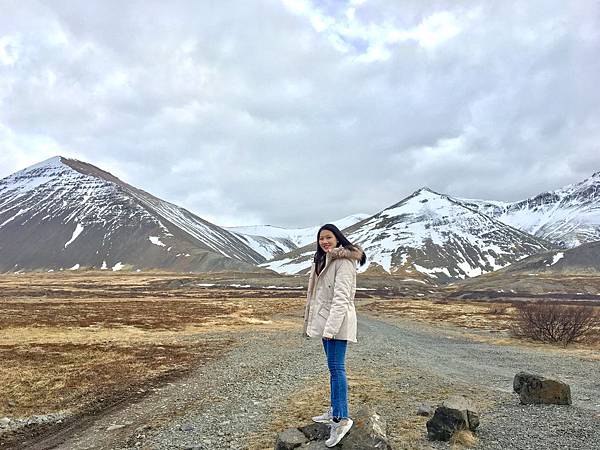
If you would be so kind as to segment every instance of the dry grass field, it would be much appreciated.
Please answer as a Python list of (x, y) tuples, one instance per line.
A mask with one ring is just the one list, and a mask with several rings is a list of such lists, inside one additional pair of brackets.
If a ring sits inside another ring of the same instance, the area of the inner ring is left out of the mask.
[[(236, 344), (234, 331), (300, 329), (305, 292), (299, 278), (257, 278), (250, 288), (240, 275), (192, 275), (154, 272), (138, 273), (95, 272), (0, 274), (0, 380), (0, 417), (23, 417), (60, 411), (73, 415), (97, 412), (146, 394), (164, 383), (224, 354)], [(410, 297), (398, 288), (399, 297), (387, 289), (356, 292), (358, 313), (369, 313), (386, 320), (406, 320), (461, 327), (475, 339), (488, 339), (500, 344), (542, 345), (519, 342), (499, 334), (510, 329), (514, 308), (510, 302), (476, 302), (460, 300), (441, 300), (444, 294), (437, 292), (428, 297)], [(307, 392), (299, 392), (274, 409), (272, 431), (289, 426), (316, 404), (326, 405), (326, 397), (308, 398)], [(351, 381), (363, 398), (352, 397), (352, 403), (388, 403), (395, 390), (376, 384), (370, 373), (350, 373)], [(390, 423), (390, 434), (400, 439), (409, 441), (414, 430), (422, 428), (423, 418), (414, 417), (414, 423)], [(584, 355), (598, 354), (600, 343), (596, 342), (559, 351), (580, 351)], [(267, 434), (255, 435), (256, 449), (265, 442)], [(389, 374), (389, 380), (404, 379), (409, 373)], [(414, 393), (414, 402), (428, 400), (427, 396)], [(432, 399), (442, 397), (444, 392), (432, 392)], [(472, 333), (473, 330), (493, 333)]]
[(267, 294), (250, 290), (228, 289), (215, 290), (200, 286), (182, 284), (195, 279), (177, 274), (128, 274), (92, 272), (81, 274), (71, 273), (4, 275), (0, 277), (0, 361), (0, 416), (18, 417), (60, 411), (75, 413), (99, 409), (143, 393), (157, 384), (184, 373), (194, 366), (217, 357), (236, 342), (230, 338), (214, 332), (228, 330), (293, 326), (284, 319), (273, 320), (273, 315), (299, 309), (304, 302), (300, 293), (284, 291)]
[[(512, 337), (510, 331), (515, 318), (516, 310), (513, 302), (445, 300), (409, 299), (387, 299), (378, 301), (373, 301), (361, 306), (361, 310), (372, 314), (380, 318), (390, 320), (406, 320), (421, 321), (434, 325), (446, 326), (451, 325), (463, 328), (470, 338), (482, 341), (488, 341), (497, 344), (517, 345), (539, 347), (558, 352), (577, 352), (584, 356), (600, 360), (600, 328), (596, 328), (596, 335), (585, 342), (573, 344), (566, 348), (551, 345)], [(600, 316), (600, 303), (589, 302), (588, 305), (593, 305)], [(490, 332), (490, 334), (472, 333), (477, 330)]]

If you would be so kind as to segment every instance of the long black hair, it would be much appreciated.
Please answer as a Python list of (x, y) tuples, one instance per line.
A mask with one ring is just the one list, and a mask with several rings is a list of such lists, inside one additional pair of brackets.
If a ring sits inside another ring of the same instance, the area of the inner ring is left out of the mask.
[[(314, 260), (317, 274), (321, 272), (325, 265), (326, 253), (319, 244), (320, 231), (327, 230), (333, 233), (338, 242), (337, 247), (343, 247), (351, 251), (359, 250), (358, 248), (350, 242), (338, 228), (338, 227), (332, 224), (326, 224), (321, 226), (317, 234), (317, 248), (314, 256)], [(359, 263), (361, 266), (365, 264), (367, 258), (363, 250)]]

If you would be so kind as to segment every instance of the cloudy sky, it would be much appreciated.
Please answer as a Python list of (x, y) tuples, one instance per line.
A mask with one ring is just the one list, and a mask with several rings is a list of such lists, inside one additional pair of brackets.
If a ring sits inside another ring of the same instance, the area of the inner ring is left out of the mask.
[(0, 0), (0, 177), (57, 154), (90, 162), (157, 196), (187, 208), (219, 225), (273, 224), (283, 226), (310, 226), (355, 213), (374, 213), (402, 199), (421, 186), (458, 196), (514, 201), (585, 178), (600, 170), (600, 14), (598, 1), (532, 0), (527, 1), (321, 0), (60, 1)]

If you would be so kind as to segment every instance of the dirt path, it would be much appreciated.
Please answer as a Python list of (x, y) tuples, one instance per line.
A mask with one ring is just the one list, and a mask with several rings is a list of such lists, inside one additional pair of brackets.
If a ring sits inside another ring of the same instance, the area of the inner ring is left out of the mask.
[[(466, 391), (484, 404), (479, 448), (559, 448), (588, 449), (600, 441), (600, 362), (538, 349), (495, 345), (470, 339), (459, 329), (398, 321), (388, 322), (362, 315), (359, 321), (359, 344), (351, 346), (348, 355), (348, 368), (354, 391), (371, 387), (386, 393), (380, 398), (373, 394), (390, 426), (395, 448), (448, 448), (447, 444), (430, 444), (425, 438), (424, 422), (414, 418), (420, 401), (435, 399), (442, 394)], [(319, 341), (304, 341), (295, 330), (232, 334), (239, 344), (220, 359), (196, 370), (189, 376), (153, 392), (138, 402), (102, 415), (67, 433), (47, 438), (28, 448), (88, 449), (145, 448), (152, 449), (167, 448), (226, 449), (273, 448), (273, 410), (308, 419), (310, 411), (319, 412), (320, 404), (309, 404), (306, 412), (293, 411), (300, 402), (293, 403), (304, 392), (311, 393), (314, 385), (322, 386), (327, 372)], [(556, 376), (571, 384), (574, 407), (522, 407), (510, 392), (514, 374), (522, 369)], [(359, 391), (351, 399), (362, 398)]]

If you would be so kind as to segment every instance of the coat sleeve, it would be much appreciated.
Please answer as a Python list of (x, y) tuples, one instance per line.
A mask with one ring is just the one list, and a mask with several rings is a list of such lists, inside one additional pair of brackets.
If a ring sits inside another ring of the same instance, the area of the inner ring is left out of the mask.
[(308, 284), (306, 302), (305, 306), (303, 320), (304, 318), (304, 335), (306, 335), (307, 329), (308, 316), (310, 307), (311, 295), (314, 286), (315, 266), (314, 261), (313, 263), (310, 272)]
[(352, 293), (356, 284), (356, 268), (354, 263), (348, 259), (341, 259), (339, 265), (336, 269), (334, 285), (334, 290), (332, 302), (329, 314), (323, 333), (323, 337), (332, 338), (338, 333), (350, 307), (352, 297)]

